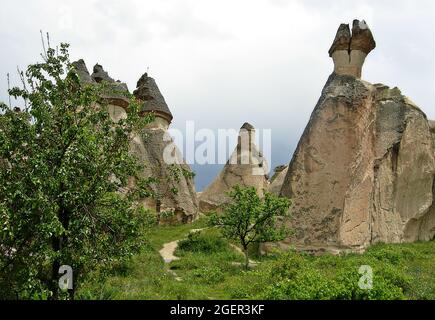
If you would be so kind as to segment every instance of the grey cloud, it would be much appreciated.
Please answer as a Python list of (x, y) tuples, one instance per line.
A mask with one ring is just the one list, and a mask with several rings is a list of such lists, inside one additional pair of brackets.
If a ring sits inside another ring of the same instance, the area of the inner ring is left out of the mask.
[[(387, 1), (362, 0), (357, 2), (312, 0), (286, 1), (282, 0), (198, 1), (181, 0), (113, 1), (59, 1), (57, 6), (50, 1), (5, 1), (0, 12), (0, 35), (2, 42), (0, 73), (0, 100), (7, 101), (6, 88), (6, 72), (14, 73), (16, 64), (22, 67), (37, 60), (40, 50), (39, 29), (50, 31), (53, 42), (70, 42), (72, 59), (83, 57), (89, 67), (100, 61), (112, 77), (127, 82), (130, 89), (135, 87), (137, 79), (149, 65), (151, 75), (155, 78), (174, 115), (173, 127), (183, 129), (187, 120), (194, 120), (197, 128), (239, 128), (244, 121), (252, 122), (257, 128), (272, 129), (272, 166), (288, 162), (315, 105), (326, 80), (332, 70), (332, 63), (327, 52), (340, 22), (350, 23), (354, 18), (366, 19), (373, 31), (378, 46), (368, 57), (363, 72), (363, 78), (371, 82), (381, 82), (391, 86), (397, 86), (426, 112), (429, 118), (435, 119), (435, 109), (432, 94), (435, 84), (435, 66), (432, 61), (435, 48), (435, 3), (429, 0), (413, 1), (409, 0)], [(199, 173), (197, 177), (200, 188), (210, 182), (218, 167), (196, 167)], [(72, 28), (60, 28), (59, 8), (63, 6), (71, 10)]]

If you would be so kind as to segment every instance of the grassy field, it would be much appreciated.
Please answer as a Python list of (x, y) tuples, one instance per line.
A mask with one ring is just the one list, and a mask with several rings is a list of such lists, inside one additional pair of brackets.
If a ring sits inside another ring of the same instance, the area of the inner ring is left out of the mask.
[[(126, 265), (120, 266), (106, 275), (100, 271), (95, 273), (77, 292), (77, 299), (431, 299), (435, 299), (435, 242), (394, 245), (377, 245), (370, 248), (363, 254), (350, 254), (342, 256), (335, 256), (327, 254), (320, 256), (312, 256), (291, 251), (274, 253), (264, 257), (252, 256), (259, 264), (246, 272), (240, 265), (244, 257), (221, 237), (217, 229), (205, 229), (188, 237), (190, 229), (201, 229), (205, 227), (205, 220), (198, 220), (193, 225), (161, 226), (153, 228), (149, 235), (149, 245)], [(181, 259), (165, 264), (158, 252), (165, 243), (185, 238), (180, 242), (175, 255)], [(361, 265), (369, 265), (373, 271), (373, 288), (369, 290), (361, 290), (358, 285), (361, 275), (358, 271)]]

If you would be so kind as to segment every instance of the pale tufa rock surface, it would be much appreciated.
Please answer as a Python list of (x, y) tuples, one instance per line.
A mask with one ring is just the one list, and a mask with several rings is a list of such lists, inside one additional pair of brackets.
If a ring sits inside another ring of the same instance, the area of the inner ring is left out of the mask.
[(215, 210), (220, 211), (225, 204), (230, 200), (227, 194), (234, 186), (238, 185), (244, 187), (254, 187), (261, 197), (268, 188), (268, 179), (267, 174), (268, 170), (267, 163), (262, 154), (259, 150), (255, 143), (255, 130), (253, 126), (246, 122), (241, 128), (239, 133), (237, 146), (222, 170), (214, 180), (204, 191), (199, 194), (199, 204), (201, 212), (207, 212)]
[[(282, 244), (290, 242), (300, 248), (304, 248), (337, 251), (350, 249), (356, 252), (376, 242), (397, 243), (433, 239), (435, 234), (433, 183), (435, 167), (432, 135), (426, 115), (396, 88), (391, 89), (384, 85), (373, 85), (359, 79), (359, 74), (346, 74), (334, 72), (328, 80), (290, 163), (280, 194), (293, 200), (293, 219), (288, 223), (295, 229), (295, 236)], [(359, 42), (357, 48), (365, 53), (374, 47), (374, 42)], [(341, 27), (341, 38), (347, 38), (346, 28)], [(366, 32), (364, 37), (370, 39), (371, 33)]]
[[(192, 171), (188, 165), (186, 164), (172, 138), (164, 128), (158, 127), (153, 128), (147, 128), (134, 138), (131, 145), (132, 150), (145, 165), (144, 176), (156, 179), (156, 182), (151, 184), (152, 191), (157, 195), (157, 199), (149, 198), (144, 200), (144, 204), (148, 207), (155, 210), (159, 214), (172, 212), (173, 216), (164, 217), (161, 215), (160, 223), (180, 222), (185, 223), (191, 222), (197, 218), (198, 214), (198, 205), (193, 177), (189, 177)], [(170, 164), (164, 158), (163, 153), (169, 153), (168, 158), (173, 160)]]
[(352, 77), (332, 74), (314, 111), (295, 152), (280, 194), (293, 200), (293, 226), (296, 231), (294, 241), (298, 244), (323, 247), (364, 247), (377, 242), (396, 243), (432, 239), (435, 232), (433, 210), (429, 211), (433, 201), (433, 176), (435, 168), (431, 134), (425, 114), (407, 101), (397, 89), (390, 89), (384, 86), (370, 84)]
[(268, 192), (273, 194), (279, 196), (283, 183), (288, 171), (288, 166), (286, 165), (279, 165), (281, 166), (277, 166), (274, 170), (274, 174), (270, 180), (270, 183), (268, 188)]
[[(434, 172), (433, 187), (433, 200), (434, 198), (432, 205), (428, 214), (424, 221), (421, 222), (421, 225), (425, 227), (424, 228), (423, 230), (426, 234), (427, 235), (425, 240), (429, 238), (429, 240), (432, 234), (432, 238), (433, 237), (435, 226), (435, 174)], [(435, 157), (435, 121), (431, 120), (429, 122), (429, 126), (431, 131), (432, 137), (432, 143), (434, 159)]]

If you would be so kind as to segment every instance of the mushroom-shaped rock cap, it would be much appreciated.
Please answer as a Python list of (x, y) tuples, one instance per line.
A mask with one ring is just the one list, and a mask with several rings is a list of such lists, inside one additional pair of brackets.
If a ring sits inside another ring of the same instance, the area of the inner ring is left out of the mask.
[(99, 64), (96, 64), (93, 68), (93, 72), (92, 77), (96, 82), (100, 83), (101, 81), (114, 82), (114, 81), (103, 68), (103, 66)]
[(173, 118), (172, 114), (154, 79), (150, 77), (145, 72), (140, 78), (137, 83), (137, 88), (133, 93), (135, 97), (143, 102), (143, 106), (141, 111), (146, 112), (153, 112), (157, 115), (162, 117), (171, 122)]
[(94, 82), (94, 81), (90, 75), (85, 63), (83, 59), (80, 59), (72, 63), (72, 65), (73, 65), (78, 76), (80, 81), (86, 83), (90, 83)]
[(243, 130), (251, 131), (255, 130), (254, 125), (253, 127), (250, 123), (246, 122), (245, 122), (240, 129)]
[(341, 24), (337, 32), (336, 36), (332, 45), (329, 51), (329, 54), (332, 58), (332, 54), (337, 50), (344, 50), (348, 51), (350, 46), (351, 38), (351, 33), (350, 29), (349, 24)]
[(376, 43), (373, 37), (372, 33), (367, 24), (364, 20), (360, 21), (358, 20), (354, 20), (353, 23), (352, 33), (352, 37), (350, 45), (350, 50), (358, 50), (362, 51), (367, 54), (368, 54), (376, 47)]
[(349, 53), (353, 50), (358, 50), (368, 54), (376, 47), (376, 43), (370, 30), (367, 24), (364, 20), (361, 21), (357, 20), (353, 20), (352, 33), (350, 32), (350, 28), (348, 24), (341, 24), (338, 30), (335, 38), (331, 47), (328, 54), (332, 57), (333, 53), (338, 50), (345, 50), (349, 52)]
[(429, 120), (429, 126), (431, 130), (431, 132), (435, 133), (435, 121), (433, 120)]
[(93, 68), (93, 74), (91, 75), (92, 79), (99, 83), (104, 83), (104, 85), (107, 85), (107, 89), (104, 90), (103, 98), (108, 100), (110, 103), (124, 107), (128, 106), (129, 101), (127, 97), (128, 89), (127, 85), (118, 80), (116, 81), (112, 78), (107, 73), (100, 64), (96, 64)]

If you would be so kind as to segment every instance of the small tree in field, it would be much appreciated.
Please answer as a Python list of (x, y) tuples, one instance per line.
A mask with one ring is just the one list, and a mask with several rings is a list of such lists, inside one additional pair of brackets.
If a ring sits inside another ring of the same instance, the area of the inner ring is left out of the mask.
[(210, 217), (210, 225), (221, 228), (223, 236), (230, 240), (235, 240), (242, 246), (245, 257), (245, 268), (247, 269), (249, 265), (249, 260), (248, 247), (251, 243), (268, 242), (273, 242), (283, 240), (290, 234), (290, 230), (283, 224), (278, 224), (278, 218), (285, 218), (290, 216), (289, 209), (291, 203), (289, 199), (285, 198), (281, 198), (269, 193), (265, 194), (264, 198), (260, 198), (254, 187), (245, 187), (236, 186), (228, 193), (232, 200), (225, 208), (222, 215), (215, 214)]
[[(115, 123), (111, 119), (102, 96), (107, 93), (108, 86), (82, 83), (69, 59), (68, 45), (62, 44), (58, 50), (49, 47), (42, 55), (44, 61), (29, 66), (25, 72), (20, 72), (22, 86), (10, 89), (9, 94), (24, 101), (21, 110), (0, 103), (0, 299), (49, 299), (68, 298), (67, 294), (60, 292), (58, 283), (60, 265), (72, 266), (74, 289), (69, 291), (69, 297), (73, 298), (75, 288), (82, 282), (85, 275), (96, 267), (110, 266), (127, 258), (139, 249), (146, 220), (143, 210), (136, 204), (138, 198), (146, 195), (145, 185), (139, 174), (141, 166), (128, 150), (132, 134), (144, 126), (149, 120), (139, 115), (140, 105), (131, 95), (127, 118)], [(128, 181), (136, 176), (136, 186), (132, 188)]]

